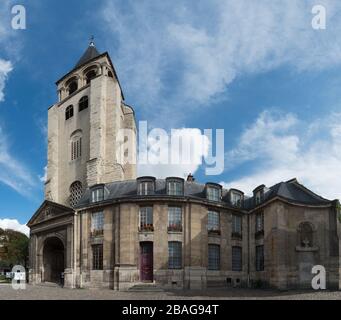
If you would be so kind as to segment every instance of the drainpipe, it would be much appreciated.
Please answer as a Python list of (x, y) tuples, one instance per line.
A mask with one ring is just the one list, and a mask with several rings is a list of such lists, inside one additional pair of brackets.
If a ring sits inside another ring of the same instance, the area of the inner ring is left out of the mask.
[(247, 253), (248, 257), (247, 268), (247, 277), (248, 287), (250, 287), (250, 215), (248, 212), (247, 221)]
[(79, 253), (80, 275), (80, 288), (82, 288), (82, 211), (80, 211), (79, 216), (80, 221), (79, 226), (80, 230), (79, 234), (80, 240)]

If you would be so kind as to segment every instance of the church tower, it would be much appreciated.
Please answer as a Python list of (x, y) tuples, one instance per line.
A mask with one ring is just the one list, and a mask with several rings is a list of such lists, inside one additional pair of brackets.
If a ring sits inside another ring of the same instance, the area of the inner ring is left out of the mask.
[[(48, 154), (47, 177), (45, 185), (45, 199), (64, 205), (73, 207), (78, 201), (84, 190), (95, 185), (136, 178), (136, 126), (133, 108), (125, 104), (123, 92), (112, 62), (107, 52), (100, 54), (97, 50), (92, 40), (89, 46), (74, 68), (56, 82), (58, 93), (58, 102), (51, 107), (48, 112)], [(124, 151), (125, 155), (129, 153), (129, 163), (123, 162), (118, 155), (119, 143), (116, 138), (122, 134), (124, 128), (130, 136), (123, 136), (123, 144), (129, 147)]]

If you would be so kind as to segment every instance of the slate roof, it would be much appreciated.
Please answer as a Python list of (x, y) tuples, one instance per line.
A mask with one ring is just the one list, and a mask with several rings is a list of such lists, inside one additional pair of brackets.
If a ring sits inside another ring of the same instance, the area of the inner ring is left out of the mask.
[[(279, 197), (287, 201), (298, 204), (309, 205), (314, 205), (318, 206), (331, 204), (332, 201), (322, 198), (298, 183), (296, 179), (285, 182), (281, 182), (265, 190), (264, 199), (261, 204), (266, 202), (276, 197)], [(105, 198), (104, 202), (117, 200), (120, 199), (137, 199), (146, 198), (151, 199), (159, 197), (174, 197), (166, 194), (166, 179), (155, 179), (155, 192), (153, 195), (145, 196), (141, 196), (137, 195), (137, 181), (135, 180), (121, 181), (105, 184)], [(188, 198), (206, 200), (205, 184), (194, 182), (190, 182), (184, 181), (184, 194), (183, 198)], [(86, 207), (90, 205), (90, 190), (87, 189), (80, 200), (76, 208)], [(245, 197), (244, 204), (242, 209), (247, 210), (251, 210), (256, 207), (254, 197)], [(233, 207), (230, 201), (228, 189), (222, 189), (222, 201), (219, 203), (229, 207)]]
[(97, 50), (95, 46), (96, 45), (90, 45), (85, 52), (78, 62), (75, 66), (75, 68), (77, 68), (85, 64), (89, 61), (99, 56), (100, 56), (100, 54)]

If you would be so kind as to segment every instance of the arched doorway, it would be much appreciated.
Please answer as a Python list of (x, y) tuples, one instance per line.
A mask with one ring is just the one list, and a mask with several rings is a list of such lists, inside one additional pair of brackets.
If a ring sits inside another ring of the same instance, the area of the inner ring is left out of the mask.
[(62, 274), (65, 268), (64, 260), (65, 252), (63, 243), (60, 239), (56, 237), (52, 237), (47, 239), (44, 244), (43, 255), (44, 270), (44, 274), (43, 281), (46, 282), (52, 282), (56, 283), (61, 284), (62, 280)]

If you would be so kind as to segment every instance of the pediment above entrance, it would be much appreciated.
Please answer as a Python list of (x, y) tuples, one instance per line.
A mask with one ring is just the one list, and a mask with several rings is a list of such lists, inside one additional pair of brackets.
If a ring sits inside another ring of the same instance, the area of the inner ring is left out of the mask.
[(57, 203), (51, 201), (45, 200), (40, 207), (32, 217), (28, 223), (27, 222), (28, 227), (30, 227), (38, 223), (60, 216), (67, 214), (73, 214), (74, 210), (73, 209)]

